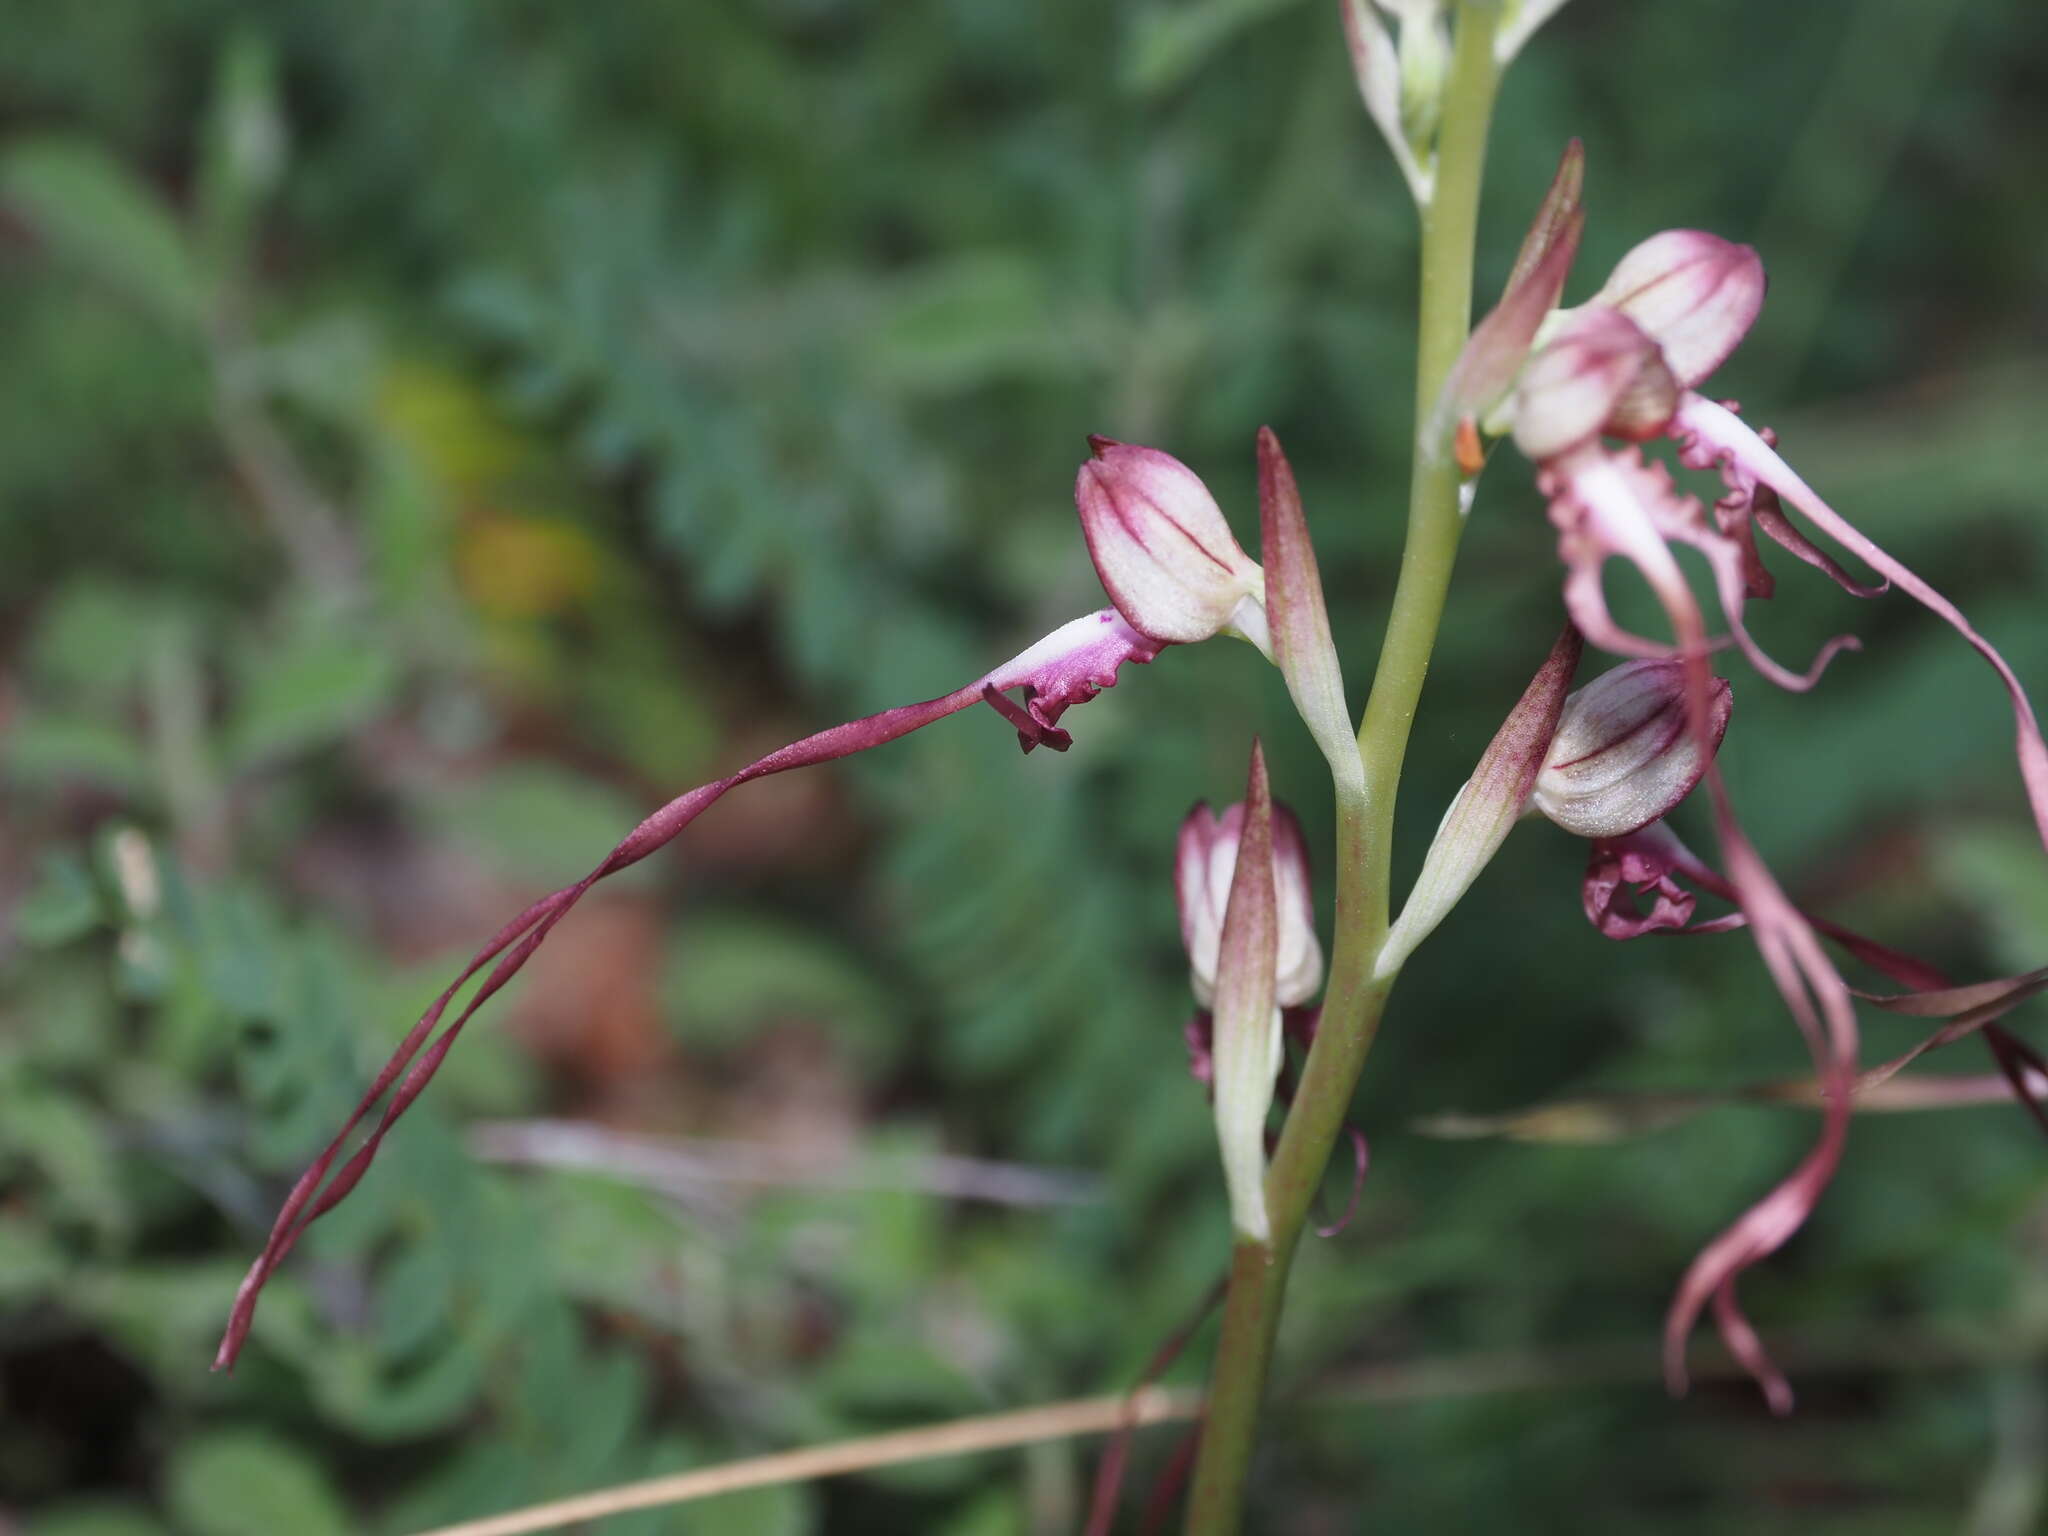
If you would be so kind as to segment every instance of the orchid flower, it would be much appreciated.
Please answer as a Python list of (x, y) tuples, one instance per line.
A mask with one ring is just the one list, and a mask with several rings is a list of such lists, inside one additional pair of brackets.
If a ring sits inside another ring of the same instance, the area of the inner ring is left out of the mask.
[[(263, 1249), (240, 1284), (215, 1367), (230, 1367), (247, 1337), (261, 1289), (309, 1225), (345, 1198), (367, 1171), (386, 1135), (429, 1083), (475, 1011), (515, 975), (554, 928), (595, 884), (657, 852), (723, 795), (753, 779), (835, 760), (887, 743), (956, 713), (986, 703), (1015, 728), (1025, 752), (1042, 745), (1062, 752), (1072, 743), (1061, 716), (1114, 684), (1125, 663), (1151, 663), (1167, 645), (1192, 643), (1225, 632), (1243, 635), (1269, 654), (1263, 570), (1240, 549), (1214, 499), (1193, 472), (1166, 453), (1098, 438), (1077, 479), (1076, 502), (1088, 547), (1113, 606), (1070, 621), (997, 668), (941, 697), (888, 710), (813, 734), (678, 797), (650, 815), (583, 878), (533, 903), (496, 933), (407, 1033), (335, 1137), (291, 1188)], [(341, 1161), (347, 1141), (389, 1091), (391, 1096), (363, 1142)], [(482, 982), (445, 1029), (439, 1026), (460, 991), (481, 974)], [(1309, 558), (1297, 515), (1292, 565)], [(1278, 452), (1267, 433), (1261, 440), (1262, 465)], [(1286, 667), (1293, 688), (1300, 667)]]
[[(1773, 591), (1753, 540), (1756, 529), (1857, 596), (1873, 597), (1895, 584), (1956, 628), (1995, 667), (2013, 705), (2020, 770), (2044, 844), (2048, 844), (2048, 755), (2033, 710), (2008, 664), (1947, 600), (1836, 513), (1777, 454), (1774, 438), (1698, 392), (1756, 321), (1764, 294), (1764, 271), (1755, 251), (1701, 231), (1664, 231), (1630, 250), (1590, 301), (1570, 309), (1555, 308), (1581, 229), (1582, 150), (1572, 144), (1537, 214), (1500, 304), (1478, 327), (1450, 375), (1431, 427), (1468, 477), (1484, 466), (1480, 435), (1509, 433), (1534, 466), (1558, 537), (1566, 610), (1590, 643), (1625, 656), (1678, 663), (1684, 682), (1684, 715), (1713, 805), (1729, 890), (1819, 1068), (1826, 1107), (1822, 1138), (1797, 1169), (1700, 1255), (1681, 1284), (1666, 1332), (1666, 1370), (1674, 1389), (1684, 1385), (1683, 1344), (1697, 1315), (1710, 1304), (1729, 1347), (1763, 1384), (1774, 1408), (1788, 1408), (1791, 1395), (1735, 1301), (1735, 1278), (1795, 1233), (1840, 1159), (1856, 1073), (1857, 1031), (1853, 998), (1811, 923), (1785, 895), (1744, 834), (1712, 755), (1719, 731), (1707, 625), (1672, 547), (1687, 544), (1705, 558), (1730, 636), (1760, 673), (1791, 690), (1808, 690), (1851, 637), (1832, 640), (1803, 673), (1782, 667), (1747, 632), (1743, 605)], [(1671, 642), (1628, 633), (1611, 618), (1603, 591), (1604, 565), (1617, 555), (1637, 566), (1671, 624)], [(1640, 443), (1668, 436), (1687, 467), (1718, 471), (1726, 491), (1710, 511), (1641, 453)], [(1657, 904), (1646, 917), (1625, 898), (1608, 906), (1608, 923), (1637, 931), (1669, 922), (1683, 907), (1682, 895), (1663, 872), (1632, 882), (1656, 891)], [(1785, 518), (1786, 504), (1878, 572), (1880, 583), (1859, 584)], [(1609, 895), (1651, 868), (1637, 843), (1623, 851)]]
[[(1706, 560), (1731, 637), (1758, 671), (1787, 689), (1808, 690), (1851, 637), (1831, 640), (1803, 673), (1786, 668), (1764, 653), (1744, 624), (1745, 600), (1771, 596), (1773, 584), (1756, 551), (1757, 530), (1858, 597), (1873, 597), (1896, 585), (1955, 628), (1993, 667), (2010, 697), (2021, 774), (2044, 846), (2048, 846), (2048, 752), (2034, 710), (2009, 664), (1952, 603), (1837, 513), (1778, 454), (1774, 433), (1749, 428), (1731, 403), (1717, 403), (1699, 390), (1742, 341), (1762, 308), (1766, 276), (1756, 251), (1699, 230), (1669, 230), (1648, 238), (1625, 255), (1591, 299), (1573, 308), (1553, 308), (1577, 241), (1582, 158), (1574, 144), (1542, 206), (1499, 308), (1478, 328), (1448, 383), (1440, 415), (1512, 437), (1533, 462), (1559, 536), (1567, 609), (1590, 643), (1629, 657), (1672, 657), (1706, 644), (1699, 608), (1671, 550), (1687, 544)], [(1667, 612), (1677, 645), (1626, 632), (1609, 615), (1601, 580), (1606, 561), (1616, 555), (1635, 563)], [(1637, 444), (1660, 437), (1675, 441), (1681, 464), (1718, 473), (1726, 492), (1711, 510), (1677, 489), (1664, 467), (1645, 460)], [(1786, 505), (1878, 572), (1878, 583), (1859, 583), (1788, 520)]]
[[(1205, 802), (1197, 804), (1182, 821), (1177, 840), (1175, 878), (1180, 927), (1189, 962), (1190, 988), (1199, 1006), (1208, 1009), (1214, 1002), (1227, 908), (1246, 824), (1248, 802), (1234, 803), (1218, 815)], [(1286, 805), (1276, 801), (1271, 806), (1270, 842), (1277, 914), (1274, 999), (1276, 1009), (1296, 1008), (1312, 1001), (1320, 988), (1324, 960), (1316, 932), (1308, 851), (1298, 819)]]
[[(1253, 783), (1245, 800), (1218, 815), (1199, 802), (1183, 821), (1177, 840), (1176, 897), (1197, 1011), (1184, 1027), (1192, 1077), (1210, 1088), (1236, 1230), (1258, 1242), (1270, 1235), (1264, 1193), (1268, 1114), (1276, 1101), (1285, 1108), (1292, 1096), (1284, 1050), (1289, 1041), (1305, 1052), (1313, 1046), (1321, 1011), (1314, 1003), (1323, 983), (1323, 955), (1316, 933), (1308, 853), (1297, 818), (1285, 805), (1271, 800), (1263, 856), (1270, 864), (1273, 899), (1271, 956), (1266, 956), (1263, 939), (1240, 931), (1246, 922), (1264, 924), (1256, 899), (1240, 899), (1237, 884), (1262, 858), (1253, 826), (1264, 791), (1264, 759), (1255, 744)], [(1333, 1221), (1316, 1225), (1319, 1236), (1336, 1236), (1355, 1211), (1371, 1155), (1357, 1127), (1347, 1127), (1355, 1170), (1346, 1209)], [(1247, 1002), (1243, 973), (1271, 971), (1270, 1005), (1259, 1011), (1260, 996)], [(1240, 973), (1226, 1002), (1232, 969)], [(1248, 863), (1240, 849), (1252, 845)]]

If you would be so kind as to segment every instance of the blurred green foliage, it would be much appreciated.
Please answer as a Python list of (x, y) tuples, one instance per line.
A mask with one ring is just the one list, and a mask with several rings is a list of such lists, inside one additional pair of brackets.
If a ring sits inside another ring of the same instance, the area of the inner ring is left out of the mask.
[[(1254, 728), (1320, 847), (1329, 834), (1314, 758), (1268, 671), (1240, 647), (1173, 652), (1077, 716), (1074, 752), (1020, 759), (1007, 729), (971, 716), (828, 773), (752, 787), (567, 925), (520, 992), (476, 1027), (367, 1181), (286, 1266), (233, 1377), (204, 1369), (230, 1295), (281, 1193), (427, 997), (506, 913), (585, 868), (647, 805), (817, 725), (949, 688), (1099, 598), (1065, 501), (1085, 432), (1163, 444), (1196, 465), (1250, 534), (1253, 428), (1272, 422), (1299, 470), (1359, 700), (1401, 536), (1414, 237), (1402, 190), (1357, 107), (1333, 16), (1298, 0), (1079, 5), (325, 3), (3, 4), (0, 79), (0, 1180), (0, 1517), (39, 1536), (395, 1532), (747, 1452), (1122, 1385), (1212, 1282), (1227, 1241), (1205, 1107), (1184, 1073), (1168, 849), (1188, 802), (1232, 799)], [(1410, 969), (1357, 1106), (1375, 1161), (1360, 1218), (1300, 1266), (1260, 1485), (1262, 1530), (2037, 1530), (2045, 1494), (2043, 1149), (2012, 1109), (1868, 1119), (1810, 1232), (1748, 1282), (1753, 1313), (1799, 1371), (1800, 1417), (1775, 1424), (1735, 1385), (1669, 1403), (1652, 1380), (1658, 1314), (1689, 1254), (1794, 1160), (1813, 1129), (1788, 1112), (1733, 1108), (1624, 1146), (1544, 1147), (1421, 1140), (1414, 1117), (1592, 1091), (1713, 1086), (1798, 1071), (1800, 1045), (1740, 939), (1607, 946), (1575, 914), (1578, 848), (1531, 827)], [(1757, 240), (1776, 285), (1762, 325), (1724, 376), (1838, 504), (1959, 598), (2041, 692), (2048, 684), (2040, 440), (2048, 51), (2026, 1), (1574, 2), (1516, 65), (1497, 122), (1481, 274), (1497, 282), (1562, 139), (1584, 136), (1592, 163), (1585, 275), (1668, 223)], [(1869, 648), (1800, 699), (1741, 675), (1726, 760), (1757, 839), (1801, 896), (1968, 975), (2040, 962), (2048, 891), (2018, 807), (1998, 693), (1975, 659), (1910, 604), (1860, 606), (1793, 570), (1759, 628), (1788, 657), (1851, 625)], [(1481, 495), (1404, 795), (1404, 868), (1550, 638), (1557, 588), (1539, 503), (1503, 468)], [(1074, 1529), (1092, 1456), (1064, 1445), (608, 1521), (607, 1534), (912, 1530), (979, 1536)], [(765, 1183), (705, 1171), (657, 1189), (581, 1165), (500, 1167), (466, 1126), (562, 1120), (795, 1149)], [(941, 1198), (932, 1173), (954, 1154), (1064, 1170), (1000, 1201)], [(1397, 1411), (1373, 1387), (1388, 1364), (1422, 1371)], [(1163, 1430), (1140, 1448), (1134, 1500), (1171, 1452)], [(1911, 1037), (1873, 1019), (1873, 1054)]]

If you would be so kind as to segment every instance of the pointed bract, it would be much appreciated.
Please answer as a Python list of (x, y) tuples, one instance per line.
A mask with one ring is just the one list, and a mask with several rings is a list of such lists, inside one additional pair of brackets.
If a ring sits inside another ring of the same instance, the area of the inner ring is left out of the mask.
[(1421, 165), (1408, 139), (1402, 115), (1402, 68), (1394, 42), (1370, 0), (1337, 0), (1359, 95), (1398, 165), (1418, 207), (1430, 202), (1433, 175)]
[(1276, 993), (1278, 918), (1274, 875), (1271, 801), (1262, 749), (1254, 741), (1242, 825), (1221, 933), (1213, 1009), (1214, 1111), (1234, 1230), (1242, 1237), (1263, 1244), (1272, 1232), (1265, 1199), (1265, 1130), (1281, 1058), (1281, 1015)]
[(1445, 814), (1415, 882), (1374, 963), (1375, 976), (1390, 977), (1452, 910), (1499, 848), (1522, 813), (1550, 749), (1583, 647), (1578, 630), (1568, 624)]
[(1326, 758), (1339, 788), (1362, 787), (1363, 771), (1316, 560), (1294, 475), (1271, 428), (1261, 428), (1258, 439), (1260, 476), (1261, 546), (1274, 660), (1281, 669), (1294, 704)]
[[(1575, 249), (1583, 223), (1582, 206), (1585, 165), (1583, 141), (1575, 137), (1567, 142), (1550, 185), (1525, 236), (1502, 292), (1502, 303), (1512, 294), (1559, 243), (1568, 241)], [(1557, 301), (1554, 293), (1549, 303), (1553, 308)], [(1562, 273), (1557, 281), (1561, 292)]]
[(1433, 441), (1441, 442), (1460, 419), (1487, 423), (1514, 386), (1545, 319), (1555, 310), (1579, 246), (1584, 218), (1579, 202), (1584, 170), (1583, 146), (1575, 139), (1568, 144), (1552, 182), (1525, 238), (1498, 305), (1475, 328), (1447, 377), (1431, 427)]
[(1474, 329), (1447, 377), (1432, 426), (1432, 439), (1440, 443), (1456, 421), (1469, 418), (1497, 431), (1496, 414), (1522, 374), (1542, 324), (1554, 310), (1576, 253), (1583, 225), (1583, 213), (1573, 209), (1556, 238), (1524, 280), (1508, 289), (1499, 305)]

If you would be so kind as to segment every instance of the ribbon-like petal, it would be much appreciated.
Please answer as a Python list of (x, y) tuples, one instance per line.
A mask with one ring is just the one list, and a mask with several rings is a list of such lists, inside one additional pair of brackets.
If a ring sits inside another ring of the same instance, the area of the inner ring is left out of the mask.
[[(657, 852), (728, 791), (755, 779), (840, 758), (884, 744), (983, 701), (992, 704), (1017, 728), (1025, 751), (1038, 744), (1064, 750), (1072, 738), (1056, 724), (1062, 712), (1114, 683), (1121, 664), (1151, 662), (1164, 643), (1135, 631), (1115, 610), (1104, 610), (1073, 621), (982, 677), (938, 699), (902, 706), (824, 730), (770, 753), (727, 777), (696, 787), (651, 814), (581, 880), (538, 900), (497, 932), (406, 1034), (334, 1138), (292, 1186), (266, 1242), (238, 1289), (214, 1368), (230, 1368), (245, 1341), (262, 1288), (310, 1224), (345, 1198), (365, 1174), (388, 1133), (425, 1088), (475, 1012), (516, 974), (550, 933), (593, 885)], [(392, 1095), (365, 1140), (342, 1161), (349, 1138), (388, 1092)], [(461, 990), (482, 973), (483, 981), (445, 1029), (440, 1024)], [(1021, 689), (1021, 706), (1007, 695)]]
[(1673, 433), (1681, 440), (1683, 460), (1694, 467), (1714, 467), (1768, 487), (1835, 541), (1953, 627), (1991, 665), (2006, 688), (2015, 721), (2015, 744), (2021, 775), (2043, 845), (2048, 848), (2048, 747), (2027, 694), (2002, 654), (1973, 627), (1954, 604), (1838, 514), (1779, 456), (1775, 449), (1727, 407), (1689, 393), (1673, 420)]

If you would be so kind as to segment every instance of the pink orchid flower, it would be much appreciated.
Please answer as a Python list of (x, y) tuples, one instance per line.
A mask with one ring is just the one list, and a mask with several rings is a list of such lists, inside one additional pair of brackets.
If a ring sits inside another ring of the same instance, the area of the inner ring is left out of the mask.
[[(1622, 655), (1680, 663), (1687, 722), (1713, 805), (1728, 892), (1814, 1057), (1826, 1106), (1821, 1140), (1791, 1174), (1702, 1252), (1680, 1285), (1666, 1331), (1666, 1371), (1674, 1390), (1683, 1387), (1685, 1339), (1709, 1305), (1730, 1348), (1762, 1382), (1774, 1409), (1789, 1408), (1790, 1394), (1735, 1300), (1738, 1275), (1790, 1240), (1839, 1163), (1856, 1079), (1857, 1027), (1853, 997), (1807, 917), (1788, 899), (1743, 832), (1712, 752), (1719, 736), (1707, 624), (1673, 549), (1685, 544), (1705, 558), (1731, 638), (1764, 676), (1795, 691), (1809, 689), (1850, 638), (1832, 640), (1804, 672), (1792, 672), (1763, 653), (1744, 625), (1745, 601), (1769, 596), (1773, 585), (1756, 552), (1755, 529), (1860, 597), (1898, 586), (1949, 623), (1994, 666), (2012, 702), (2020, 773), (2044, 844), (2048, 846), (2048, 756), (2034, 712), (2009, 665), (1950, 602), (1834, 511), (1778, 455), (1773, 438), (1698, 392), (1758, 318), (1765, 274), (1755, 251), (1700, 230), (1655, 235), (1625, 256), (1592, 299), (1572, 309), (1555, 309), (1582, 230), (1583, 152), (1572, 143), (1529, 232), (1500, 304), (1476, 329), (1448, 382), (1433, 427), (1468, 475), (1482, 467), (1478, 431), (1509, 432), (1534, 465), (1558, 538), (1566, 609), (1589, 642)], [(1643, 932), (1690, 912), (1639, 828), (1620, 848), (1599, 895), (1603, 925)], [(1629, 633), (1614, 621), (1604, 600), (1603, 568), (1616, 555), (1638, 567), (1671, 624), (1670, 642)], [(1642, 453), (1641, 443), (1669, 437), (1686, 467), (1717, 471), (1727, 492), (1710, 511)], [(1880, 583), (1858, 584), (1784, 516), (1786, 504), (1878, 572)], [(1629, 883), (1656, 892), (1656, 905), (1645, 917), (1620, 890)]]
[[(1589, 642), (1621, 655), (1670, 658), (1706, 644), (1703, 619), (1672, 547), (1689, 546), (1706, 560), (1730, 635), (1756, 669), (1783, 687), (1811, 688), (1835, 654), (1858, 643), (1848, 636), (1829, 642), (1804, 672), (1791, 671), (1762, 652), (1743, 622), (1746, 599), (1770, 597), (1774, 584), (1756, 552), (1757, 530), (1858, 597), (1876, 597), (1895, 585), (1956, 629), (1993, 667), (2010, 698), (2021, 775), (2044, 846), (2048, 846), (2048, 752), (2034, 710), (2010, 665), (1951, 602), (1833, 509), (1778, 454), (1774, 433), (1751, 429), (1732, 402), (1715, 402), (1700, 389), (1737, 347), (1760, 314), (1767, 281), (1756, 251), (1700, 230), (1669, 230), (1648, 238), (1624, 256), (1592, 299), (1568, 309), (1553, 308), (1578, 245), (1583, 158), (1574, 143), (1532, 228), (1501, 304), (1478, 328), (1446, 389), (1445, 414), (1507, 432), (1534, 463), (1559, 536), (1567, 609)], [(1637, 566), (1671, 619), (1675, 644), (1622, 630), (1608, 611), (1601, 578), (1606, 562), (1617, 555)], [(1718, 473), (1726, 492), (1710, 509), (1675, 486), (1667, 470), (1643, 456), (1639, 444), (1659, 437), (1674, 440), (1681, 464)], [(1879, 574), (1876, 583), (1859, 583), (1788, 519), (1787, 505)]]
[[(645, 819), (583, 878), (535, 902), (497, 932), (406, 1034), (336, 1135), (290, 1190), (264, 1247), (240, 1285), (214, 1367), (229, 1368), (246, 1340), (262, 1288), (310, 1224), (338, 1204), (365, 1175), (385, 1137), (429, 1083), (476, 1010), (509, 981), (592, 886), (660, 850), (723, 795), (752, 780), (865, 752), (979, 704), (988, 704), (1017, 730), (1022, 749), (1067, 750), (1072, 736), (1059, 724), (1064, 712), (1114, 684), (1124, 663), (1150, 663), (1164, 649), (1230, 631), (1268, 650), (1263, 571), (1240, 549), (1215, 501), (1194, 473), (1165, 453), (1097, 438), (1077, 480), (1076, 501), (1085, 537), (1113, 607), (1075, 618), (992, 671), (939, 698), (903, 705), (808, 736), (673, 800)], [(360, 1145), (341, 1161), (348, 1140), (389, 1092), (389, 1101)], [(444, 1029), (440, 1026), (459, 992), (481, 974), (481, 983)]]
[[(1319, 1022), (1324, 957), (1316, 934), (1312, 879), (1306, 843), (1292, 810), (1269, 796), (1262, 751), (1255, 742), (1246, 799), (1218, 814), (1199, 802), (1181, 824), (1176, 849), (1176, 898), (1197, 1011), (1184, 1027), (1192, 1076), (1210, 1089), (1235, 1229), (1260, 1241), (1269, 1233), (1263, 1185), (1270, 1142), (1268, 1116), (1275, 1103), (1287, 1108), (1293, 1089), (1285, 1048), (1311, 1049)], [(1371, 1155), (1365, 1138), (1355, 1127), (1347, 1127), (1355, 1167), (1350, 1196), (1340, 1217), (1315, 1229), (1326, 1238), (1342, 1230), (1355, 1210)]]
[[(1198, 803), (1181, 823), (1176, 848), (1176, 898), (1184, 945), (1189, 959), (1190, 985), (1198, 1004), (1206, 1008), (1213, 1004), (1225, 916), (1246, 821), (1246, 802), (1234, 803), (1218, 815), (1205, 803)], [(1274, 1002), (1282, 1010), (1310, 1003), (1320, 989), (1324, 961), (1316, 932), (1308, 851), (1297, 817), (1284, 803), (1272, 802), (1270, 839), (1277, 914)]]

